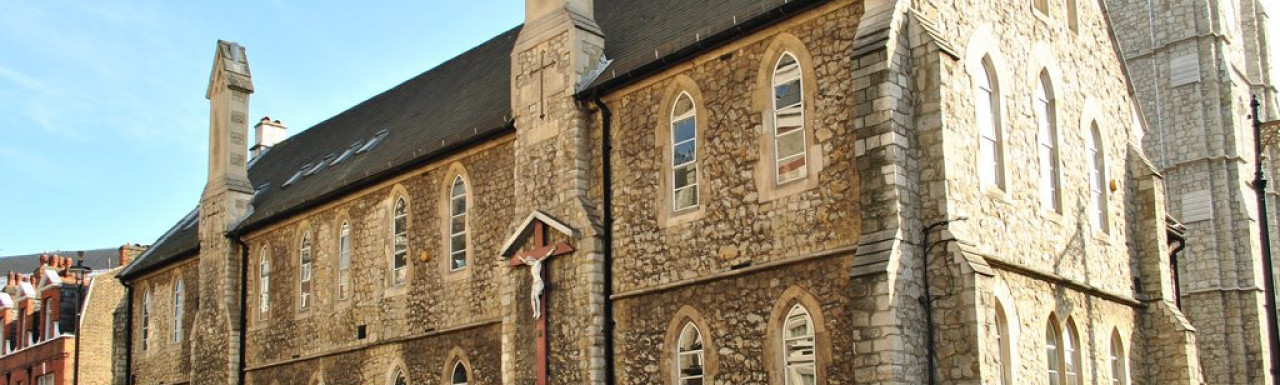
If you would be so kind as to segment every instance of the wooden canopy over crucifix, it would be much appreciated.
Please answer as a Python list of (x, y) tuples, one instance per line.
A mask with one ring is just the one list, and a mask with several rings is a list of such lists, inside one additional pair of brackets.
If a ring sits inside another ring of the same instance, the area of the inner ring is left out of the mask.
[[(502, 255), (510, 257), (509, 267), (529, 266), (532, 278), (530, 298), (532, 315), (535, 320), (535, 344), (537, 385), (544, 385), (548, 383), (549, 364), (547, 327), (548, 323), (547, 302), (543, 297), (546, 286), (546, 275), (543, 269), (543, 263), (553, 257), (573, 252), (574, 248), (566, 242), (552, 243), (549, 230), (557, 230), (570, 237), (577, 238), (577, 232), (562, 223), (539, 211), (534, 211), (503, 245)], [(526, 245), (523, 251), (517, 253), (515, 249), (522, 244)], [(525, 238), (530, 238), (525, 242), (518, 242)]]

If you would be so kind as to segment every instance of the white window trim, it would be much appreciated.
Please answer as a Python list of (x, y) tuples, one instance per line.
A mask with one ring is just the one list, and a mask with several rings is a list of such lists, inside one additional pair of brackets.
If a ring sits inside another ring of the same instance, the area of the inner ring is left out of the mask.
[(1058, 214), (1063, 214), (1063, 206), (1061, 196), (1061, 161), (1057, 120), (1057, 112), (1056, 97), (1047, 73), (1042, 73), (1038, 79), (1036, 92), (1033, 98), (1033, 111), (1037, 124), (1037, 155), (1039, 162), (1039, 191), (1042, 209)]
[(1062, 334), (1058, 329), (1055, 319), (1050, 318), (1046, 326), (1046, 332), (1045, 341), (1046, 347), (1045, 351), (1046, 357), (1046, 373), (1050, 380), (1048, 384), (1055, 385), (1062, 385), (1064, 374), (1064, 365), (1062, 347)]
[[(974, 76), (974, 101), (986, 94), (988, 101), (989, 111), (982, 111), (975, 103), (975, 124), (978, 130), (978, 174), (982, 190), (994, 189), (1006, 192), (1007, 180), (1005, 173), (1005, 135), (1003, 131), (1002, 112), (1002, 97), (998, 75), (994, 66), (993, 59), (989, 56), (984, 56), (981, 60)], [(982, 123), (982, 114), (989, 114), (990, 127), (985, 127)], [(992, 159), (985, 159), (983, 149), (989, 146)]]
[[(448, 232), (450, 233), (448, 241), (449, 249), (449, 260), (448, 262), (450, 271), (459, 271), (465, 269), (468, 264), (467, 256), (469, 239), (468, 228), (469, 213), (471, 208), (467, 204), (467, 200), (469, 192), (469, 187), (461, 175), (456, 175), (450, 186), (449, 211), (450, 219)], [(453, 238), (462, 237), (463, 241), (461, 249), (455, 249)], [(454, 232), (453, 223), (458, 220), (463, 222), (462, 230)], [(460, 200), (463, 207), (462, 213), (456, 212), (456, 206)], [(460, 184), (462, 188), (461, 193), (454, 191)], [(456, 263), (461, 260), (460, 264)]]
[[(698, 180), (698, 147), (697, 103), (687, 91), (682, 91), (676, 98), (671, 110), (670, 123), (671, 156), (669, 160), (671, 167), (671, 187), (672, 211), (676, 212), (697, 209), (700, 203), (701, 197), (699, 193)], [(676, 142), (676, 132), (677, 124), (688, 119), (693, 119), (694, 135), (685, 141)], [(675, 151), (677, 146), (691, 142), (693, 146), (693, 157), (685, 163), (675, 164)], [(693, 178), (689, 185), (681, 187), (676, 185), (676, 173), (683, 168), (693, 168)], [(680, 192), (685, 190), (692, 190), (695, 197), (693, 204), (684, 207), (680, 206), (678, 198)], [(686, 112), (677, 115), (677, 109), (683, 99), (689, 100), (690, 109)]]
[(150, 325), (152, 297), (152, 292), (149, 288), (144, 294), (142, 312), (141, 338), (142, 344), (142, 351), (146, 352), (150, 350)]
[(1096, 122), (1092, 122), (1087, 129), (1089, 134), (1086, 140), (1086, 164), (1088, 168), (1088, 195), (1089, 221), (1092, 228), (1103, 233), (1107, 233), (1109, 225), (1107, 207), (1108, 198), (1106, 170), (1107, 166), (1100, 128)]
[[(675, 352), (675, 385), (685, 385), (687, 381), (696, 380), (700, 383), (705, 380), (706, 369), (705, 352), (705, 345), (701, 331), (693, 322), (688, 322), (683, 328), (676, 341)], [(684, 357), (692, 357), (702, 370), (699, 374), (686, 376), (683, 369)], [(695, 340), (700, 346), (696, 349), (685, 350), (684, 344), (685, 338), (690, 332), (694, 333)]]
[[(777, 186), (803, 179), (808, 177), (809, 162), (807, 149), (808, 145), (807, 130), (805, 119), (805, 106), (803, 72), (803, 68), (797, 56), (789, 51), (783, 51), (779, 56), (773, 67), (772, 81), (769, 98), (771, 102), (773, 125), (772, 139), (774, 143), (773, 149), (774, 157), (773, 173)], [(784, 134), (779, 134), (778, 118), (781, 110), (777, 104), (776, 86), (795, 81), (798, 86), (799, 100), (797, 104), (784, 107), (798, 109), (800, 114), (799, 119), (800, 125), (798, 130)], [(799, 135), (801, 139), (801, 150), (799, 154), (789, 156), (784, 160), (779, 154), (780, 138), (785, 135)], [(778, 170), (783, 161), (794, 159), (804, 159), (804, 166), (800, 168), (801, 172), (794, 177), (784, 180)], [(795, 76), (779, 79), (779, 65), (789, 56), (796, 67)]]
[(350, 234), (351, 229), (349, 222), (343, 221), (340, 226), (339, 241), (339, 246), (338, 277), (337, 281), (338, 291), (338, 300), (348, 300), (351, 296), (350, 275), (351, 251)]
[[(392, 210), (391, 233), (392, 258), (391, 259), (392, 286), (398, 286), (406, 284), (408, 279), (407, 274), (409, 256), (408, 253), (409, 248), (408, 235), (408, 213), (409, 211), (407, 199), (401, 196), (396, 198), (393, 202)], [(403, 266), (398, 266), (396, 261), (402, 254), (404, 262)], [(400, 251), (398, 243), (400, 238), (404, 239), (404, 247)], [(404, 225), (402, 229), (397, 224), (402, 218), (404, 221)]]
[(1012, 354), (1013, 337), (1010, 331), (1010, 325), (1007, 314), (1000, 302), (997, 302), (995, 307), (996, 339), (998, 350), (998, 385), (1014, 385), (1012, 373), (1013, 369)]
[[(784, 385), (803, 385), (793, 381), (791, 376), (792, 368), (804, 368), (808, 367), (816, 379), (817, 373), (817, 348), (818, 344), (814, 321), (807, 308), (799, 304), (795, 304), (782, 321), (782, 344), (781, 349), (783, 368)], [(801, 342), (805, 340), (810, 340), (810, 355), (796, 360), (789, 356), (787, 347), (790, 342)], [(807, 334), (801, 335), (790, 335), (789, 323), (797, 317), (801, 317), (806, 326)]]
[(260, 298), (259, 308), (261, 314), (266, 315), (270, 309), (270, 274), (271, 268), (269, 252), (267, 248), (263, 247), (260, 257), (259, 272), (259, 300)]
[[(467, 385), (470, 381), (470, 374), (465, 365), (460, 361), (455, 363), (452, 371), (450, 372), (450, 376), (449, 380), (451, 385)], [(463, 373), (465, 380), (461, 382), (457, 382), (455, 378), (457, 373), (460, 369)]]
[(1115, 331), (1111, 339), (1111, 344), (1109, 354), (1108, 370), (1110, 374), (1110, 385), (1129, 385), (1129, 365), (1124, 346), (1118, 331)]
[(311, 235), (309, 231), (304, 233), (300, 242), (299, 255), (299, 310), (307, 310), (311, 308), (311, 301), (314, 259)]
[(179, 344), (182, 340), (183, 329), (182, 320), (184, 310), (185, 296), (185, 292), (184, 281), (179, 277), (175, 282), (173, 292), (173, 330), (171, 341)]

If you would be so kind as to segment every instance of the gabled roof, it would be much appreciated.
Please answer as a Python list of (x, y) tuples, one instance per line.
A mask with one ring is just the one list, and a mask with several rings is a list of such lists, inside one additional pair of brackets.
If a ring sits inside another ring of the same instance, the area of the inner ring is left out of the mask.
[[(40, 266), (40, 255), (55, 255), (74, 259), (78, 257), (76, 251), (53, 251), (37, 254), (6, 256), (0, 257), (0, 272), (11, 271), (27, 274)], [(104, 248), (102, 249), (84, 250), (84, 263), (95, 270), (103, 270), (118, 267), (119, 250), (115, 248)], [(0, 282), (6, 277), (0, 276)]]
[[(415, 167), (462, 148), (512, 130), (510, 95), (511, 52), (521, 27), (516, 27), (441, 65), (361, 103), (282, 142), (251, 162), (248, 178), (257, 189), (249, 215), (233, 231), (250, 231)], [(794, 12), (827, 0), (595, 0), (595, 20), (606, 36), (605, 56), (612, 61), (587, 88), (611, 88), (669, 66), (685, 55), (714, 48), (717, 40), (725, 40), (782, 19)], [(199, 245), (195, 227), (179, 223), (118, 276), (126, 280), (198, 253)], [(316, 173), (294, 178), (306, 166), (315, 167), (319, 161), (338, 159), (346, 151), (382, 134), (386, 136), (370, 151), (344, 159), (335, 165), (320, 167)]]

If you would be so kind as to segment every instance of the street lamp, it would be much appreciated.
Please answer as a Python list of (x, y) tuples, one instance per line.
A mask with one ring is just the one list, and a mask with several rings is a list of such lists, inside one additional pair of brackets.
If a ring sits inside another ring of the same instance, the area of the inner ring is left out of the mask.
[(84, 252), (80, 251), (75, 265), (68, 268), (69, 272), (74, 279), (77, 291), (75, 317), (73, 321), (73, 331), (75, 334), (75, 347), (73, 367), (73, 385), (78, 385), (80, 349), (80, 334), (79, 330), (82, 313), (83, 301), (85, 289), (85, 281), (92, 269), (84, 264)]

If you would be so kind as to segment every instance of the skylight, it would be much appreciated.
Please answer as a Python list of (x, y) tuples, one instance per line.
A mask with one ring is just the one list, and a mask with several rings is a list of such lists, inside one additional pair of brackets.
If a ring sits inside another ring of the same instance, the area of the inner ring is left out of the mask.
[(281, 186), (283, 187), (287, 187), (291, 185), (303, 176), (313, 165), (309, 163), (300, 169)]
[(356, 150), (361, 147), (363, 141), (357, 141), (354, 143), (331, 163), (330, 166), (333, 166), (339, 164), (355, 154)]
[(376, 146), (388, 135), (388, 131), (385, 129), (380, 131), (355, 153), (360, 154), (366, 152), (370, 150)]

